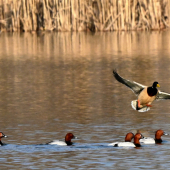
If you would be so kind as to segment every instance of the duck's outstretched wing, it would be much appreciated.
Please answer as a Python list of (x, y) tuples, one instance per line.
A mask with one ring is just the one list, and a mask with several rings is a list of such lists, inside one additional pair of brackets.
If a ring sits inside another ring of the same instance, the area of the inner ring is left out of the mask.
[(141, 93), (140, 92), (147, 86), (145, 86), (134, 81), (127, 80), (121, 77), (116, 71), (117, 70), (113, 70), (113, 74), (116, 79), (116, 80), (130, 88), (137, 96)]
[(170, 94), (165, 92), (158, 91), (158, 93), (156, 99), (157, 100), (163, 100), (170, 99)]

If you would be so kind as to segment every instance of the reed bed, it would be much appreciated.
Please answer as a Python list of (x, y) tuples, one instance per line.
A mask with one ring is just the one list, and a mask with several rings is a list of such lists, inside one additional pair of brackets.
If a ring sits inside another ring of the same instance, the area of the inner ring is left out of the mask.
[(117, 31), (136, 30), (159, 30), (169, 28), (170, 6), (170, 0), (0, 0), (0, 30), (3, 31), (41, 31), (45, 30), (50, 31), (85, 31), (89, 30), (93, 32), (94, 31), (112, 31), (119, 30)]

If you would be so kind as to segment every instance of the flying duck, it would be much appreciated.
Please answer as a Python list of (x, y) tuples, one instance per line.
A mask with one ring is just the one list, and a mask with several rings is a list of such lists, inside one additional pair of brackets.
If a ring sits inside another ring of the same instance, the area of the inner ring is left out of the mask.
[(116, 80), (130, 88), (136, 95), (138, 98), (137, 100), (133, 100), (131, 103), (132, 108), (140, 112), (145, 112), (151, 109), (149, 108), (152, 107), (151, 103), (155, 100), (159, 100), (170, 99), (170, 95), (169, 93), (161, 92), (156, 88), (161, 86), (155, 81), (152, 86), (149, 87), (138, 83), (137, 82), (128, 80), (121, 77), (116, 71), (117, 70), (113, 70), (113, 74)]

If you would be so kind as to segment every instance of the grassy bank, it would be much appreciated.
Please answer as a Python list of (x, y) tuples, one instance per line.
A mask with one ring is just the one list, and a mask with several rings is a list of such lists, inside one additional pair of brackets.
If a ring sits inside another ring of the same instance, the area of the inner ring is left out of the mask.
[(118, 30), (122, 31), (127, 30), (159, 30), (164, 29), (169, 27), (170, 7), (170, 0), (0, 0), (0, 27), (1, 31), (36, 31), (45, 30), (54, 31), (52, 30), (61, 31), (88, 31), (86, 30), (95, 31), (113, 31)]

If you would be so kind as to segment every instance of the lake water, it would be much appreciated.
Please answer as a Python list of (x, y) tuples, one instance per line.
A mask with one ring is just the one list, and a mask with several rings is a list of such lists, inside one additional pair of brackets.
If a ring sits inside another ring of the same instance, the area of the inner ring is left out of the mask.
[[(131, 108), (130, 102), (136, 98), (132, 91), (115, 80), (112, 73), (113, 69), (116, 68), (119, 74), (127, 79), (135, 81), (145, 85), (152, 85), (153, 81), (158, 81), (160, 85), (160, 90), (170, 92), (170, 31), (164, 31), (160, 32), (108, 32), (91, 34), (82, 32), (78, 33), (49, 33), (33, 34), (27, 33), (21, 34), (13, 33), (0, 33), (0, 120), (1, 130), (8, 137), (1, 140), (8, 145), (1, 146), (1, 169), (94, 169), (98, 170), (109, 169), (155, 169), (161, 170), (170, 169), (170, 136), (163, 136), (163, 144), (159, 145), (144, 145), (140, 148), (127, 149), (107, 146), (110, 142), (123, 141), (126, 133), (131, 132), (135, 133), (139, 129), (144, 136), (154, 137), (154, 132), (159, 129), (163, 129), (165, 132), (170, 133), (170, 101), (164, 101), (154, 102), (150, 111), (143, 113), (139, 113)], [(74, 146), (62, 146), (46, 145), (44, 144), (54, 139), (64, 140), (65, 134), (71, 132), (79, 138), (74, 140)]]

